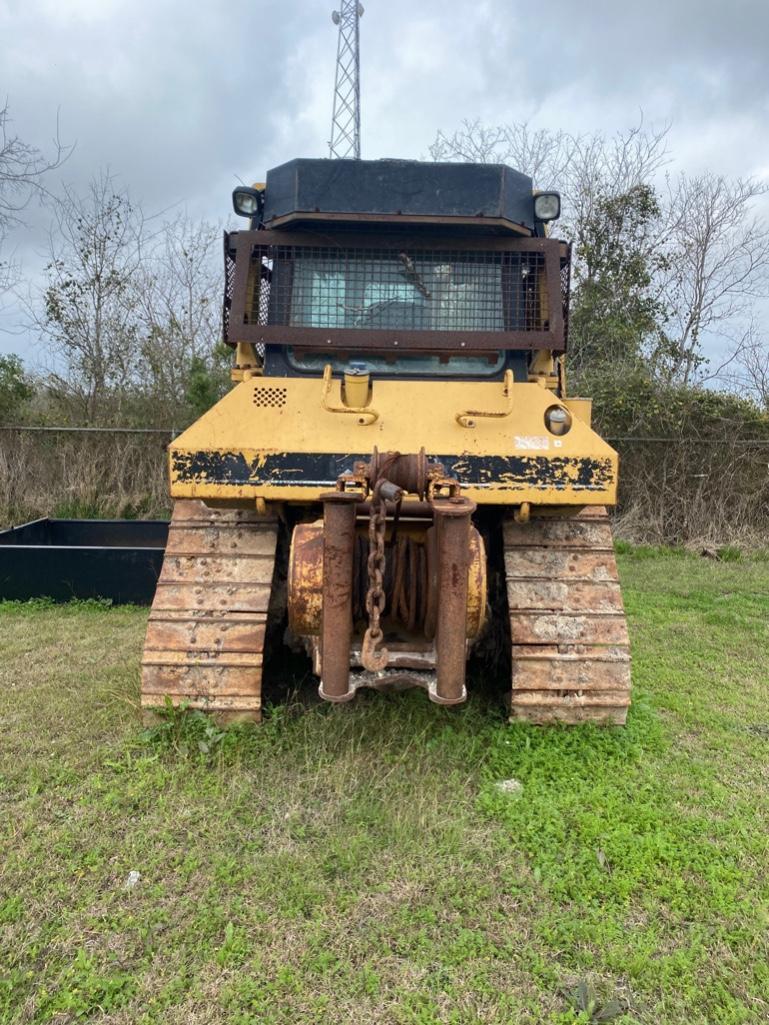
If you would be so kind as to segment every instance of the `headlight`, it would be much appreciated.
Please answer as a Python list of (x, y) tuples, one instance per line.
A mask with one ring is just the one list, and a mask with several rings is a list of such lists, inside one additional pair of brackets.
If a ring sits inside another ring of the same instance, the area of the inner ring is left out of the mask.
[(240, 216), (252, 218), (261, 213), (262, 205), (262, 194), (259, 190), (243, 186), (235, 189), (232, 195), (234, 212)]
[(567, 434), (572, 425), (572, 418), (570, 413), (565, 407), (558, 405), (554, 405), (547, 408), (544, 416), (545, 426), (550, 433), (556, 436), (561, 436)]
[(561, 211), (561, 201), (560, 194), (556, 192), (543, 192), (536, 195), (534, 199), (534, 206), (535, 218), (539, 221), (546, 222), (558, 219)]

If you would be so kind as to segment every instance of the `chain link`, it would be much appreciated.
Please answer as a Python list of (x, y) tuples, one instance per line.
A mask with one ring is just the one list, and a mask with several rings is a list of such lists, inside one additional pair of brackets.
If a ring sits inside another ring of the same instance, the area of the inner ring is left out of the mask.
[(384, 587), (385, 560), (386, 502), (381, 494), (381, 488), (385, 481), (380, 478), (373, 491), (369, 524), (369, 551), (367, 565), (369, 585), (366, 596), (366, 609), (369, 619), (362, 646), (361, 660), (365, 669), (372, 672), (379, 672), (387, 667), (389, 660), (389, 652), (382, 646), (383, 634), (380, 624), (380, 620), (385, 608), (386, 598)]

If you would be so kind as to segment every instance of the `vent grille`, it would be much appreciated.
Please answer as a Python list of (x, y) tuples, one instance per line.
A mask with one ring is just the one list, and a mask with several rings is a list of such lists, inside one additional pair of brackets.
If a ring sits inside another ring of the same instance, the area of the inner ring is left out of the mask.
[(287, 394), (287, 388), (255, 386), (253, 393), (253, 402), (255, 406), (263, 408), (281, 408), (285, 405)]

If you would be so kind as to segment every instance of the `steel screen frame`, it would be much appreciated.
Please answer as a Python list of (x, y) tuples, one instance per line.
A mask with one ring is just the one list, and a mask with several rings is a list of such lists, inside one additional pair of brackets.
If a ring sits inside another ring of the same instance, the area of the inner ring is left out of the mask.
[[(481, 237), (464, 234), (460, 237), (416, 234), (303, 233), (269, 230), (236, 231), (225, 236), (226, 263), (234, 260), (234, 274), (228, 275), (232, 291), (225, 299), (225, 341), (232, 346), (241, 341), (264, 345), (287, 345), (316, 350), (339, 350), (392, 352), (401, 351), (431, 353), (546, 349), (564, 353), (566, 347), (566, 311), (569, 295), (563, 291), (564, 271), (570, 264), (570, 246), (560, 240), (544, 238)], [(308, 327), (249, 323), (249, 313), (252, 308), (255, 282), (255, 250), (265, 250), (289, 247), (316, 248), (320, 246), (352, 250), (439, 250), (445, 252), (531, 253), (544, 256), (545, 279), (549, 325), (547, 330), (408, 330), (335, 327)]]

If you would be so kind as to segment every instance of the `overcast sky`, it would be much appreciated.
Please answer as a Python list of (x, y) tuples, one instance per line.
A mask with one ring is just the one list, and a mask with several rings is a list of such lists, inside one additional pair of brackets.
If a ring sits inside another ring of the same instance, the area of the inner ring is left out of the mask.
[[(260, 180), (266, 169), (294, 156), (327, 156), (337, 32), (330, 18), (334, 0), (234, 0), (192, 4), (178, 0), (0, 0), (0, 96), (7, 96), (18, 135), (48, 150), (58, 116), (62, 141), (77, 145), (51, 185), (83, 187), (99, 167), (110, 167), (150, 214), (178, 202), (181, 210), (216, 221), (228, 218), (231, 188), (240, 180)], [(529, 119), (534, 126), (609, 133), (636, 123), (642, 110), (647, 124), (671, 123), (670, 146), (676, 165), (725, 174), (769, 176), (769, 3), (765, 0), (647, 0), (643, 2), (476, 0), (368, 0), (361, 25), (363, 156), (424, 157), (438, 127), (450, 132), (463, 118), (480, 118), (490, 124)], [(49, 212), (31, 209), (33, 245), (17, 233), (12, 243), (30, 278), (39, 266)], [(29, 335), (0, 335), (0, 351), (18, 351), (35, 363)], [(11, 306), (0, 321), (6, 329), (17, 323), (19, 311)]]

